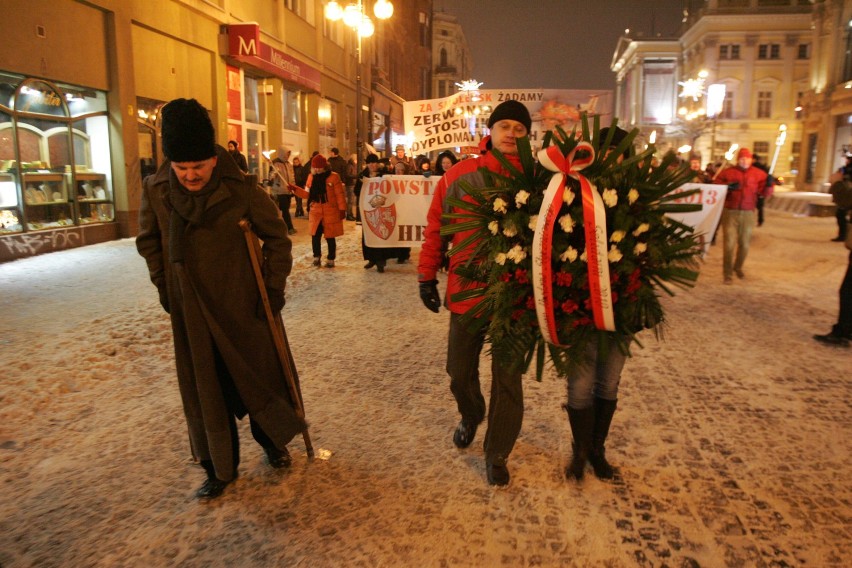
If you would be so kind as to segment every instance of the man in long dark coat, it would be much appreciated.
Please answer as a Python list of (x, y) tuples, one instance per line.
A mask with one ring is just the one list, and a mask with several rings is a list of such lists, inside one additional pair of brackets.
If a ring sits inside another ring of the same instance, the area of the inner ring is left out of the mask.
[(178, 381), (193, 454), (207, 472), (207, 480), (196, 493), (199, 498), (216, 498), (237, 475), (239, 444), (235, 419), (249, 414), (252, 434), (265, 451), (271, 467), (281, 468), (291, 464), (286, 444), (307, 426), (294, 409), (266, 320), (259, 316), (260, 297), (240, 221), (246, 217), (264, 244), (264, 278), (272, 309), (279, 312), (284, 304), (284, 286), (292, 266), (291, 243), (277, 207), (255, 183), (249, 183), (225, 149), (217, 145), (209, 114), (196, 100), (177, 99), (165, 105), (162, 111), (163, 153), (168, 159), (144, 184), (137, 249), (146, 260), (152, 282), (156, 285), (164, 309), (171, 315)]

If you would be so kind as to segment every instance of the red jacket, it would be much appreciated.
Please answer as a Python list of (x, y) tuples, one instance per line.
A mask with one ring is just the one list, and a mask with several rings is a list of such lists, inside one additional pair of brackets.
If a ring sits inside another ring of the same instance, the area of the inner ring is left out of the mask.
[(767, 197), (771, 192), (771, 185), (767, 189), (767, 173), (751, 165), (746, 171), (737, 166), (723, 170), (716, 178), (714, 183), (729, 185), (733, 183), (739, 183), (738, 189), (729, 189), (726, 196), (724, 208), (728, 209), (745, 210), (755, 210), (758, 197)]
[[(507, 174), (498, 160), (489, 151), (480, 157), (462, 160), (445, 173), (437, 184), (427, 216), (427, 225), (418, 265), (418, 280), (422, 282), (435, 280), (443, 260), (442, 239), (440, 232), (441, 225), (450, 222), (441, 218), (444, 213), (465, 211), (451, 207), (445, 202), (448, 196), (458, 197), (470, 202), (474, 202), (461, 187), (461, 181), (465, 181), (475, 188), (486, 187), (483, 173), (477, 170), (484, 168), (498, 173)], [(455, 268), (466, 261), (474, 247), (472, 247), (463, 252), (450, 257), (450, 262), (446, 298), (447, 307), (454, 313), (464, 313), (481, 300), (478, 298), (457, 303), (452, 300), (452, 295), (472, 286), (462, 286), (460, 277), (455, 274)], [(451, 243), (454, 247), (474, 231), (465, 231), (452, 235)], [(520, 170), (520, 162), (517, 155), (505, 155), (506, 159)], [(484, 138), (480, 144), (481, 150), (489, 149), (490, 136)]]

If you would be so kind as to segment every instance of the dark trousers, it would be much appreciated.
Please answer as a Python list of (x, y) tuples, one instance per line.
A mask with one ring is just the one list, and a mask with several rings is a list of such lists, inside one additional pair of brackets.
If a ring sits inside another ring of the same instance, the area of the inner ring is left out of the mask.
[[(312, 246), (313, 256), (317, 258), (321, 257), (321, 243), (324, 229), (321, 221), (314, 235), (312, 235)], [(328, 246), (328, 253), (327, 260), (336, 260), (336, 240), (333, 236), (332, 238), (326, 238)]]
[[(460, 314), (451, 313), (446, 369), (451, 379), (450, 387), (462, 417), (471, 422), (480, 423), (485, 417), (486, 406), (481, 390), (479, 376), (479, 360), (484, 342), (484, 332), (470, 333), (459, 320)], [(498, 365), (492, 357), (492, 381), (488, 412), (488, 422), (484, 445), (486, 460), (493, 463), (505, 463), (512, 450), (521, 428), (523, 416), (523, 396), (520, 372), (511, 372)]]
[(850, 209), (838, 207), (836, 209), (836, 217), (838, 228), (838, 233), (837, 240), (845, 240), (848, 228), (848, 220)]
[(282, 214), (283, 219), (287, 225), (288, 229), (293, 229), (293, 223), (290, 214), (290, 208), (293, 197), (291, 193), (290, 195), (277, 195), (277, 202)]
[(849, 253), (849, 264), (839, 291), (839, 297), (840, 303), (838, 321), (832, 330), (832, 334), (848, 338), (852, 338), (852, 252)]
[[(230, 428), (232, 451), (234, 466), (235, 473), (240, 461), (240, 445), (236, 417), (232, 415), (229, 426)], [(255, 440), (261, 447), (266, 448), (275, 447), (274, 443), (263, 430), (260, 425), (250, 418), (250, 426), (252, 435)], [(205, 470), (209, 478), (217, 478), (212, 461), (208, 460), (201, 460), (200, 464)]]

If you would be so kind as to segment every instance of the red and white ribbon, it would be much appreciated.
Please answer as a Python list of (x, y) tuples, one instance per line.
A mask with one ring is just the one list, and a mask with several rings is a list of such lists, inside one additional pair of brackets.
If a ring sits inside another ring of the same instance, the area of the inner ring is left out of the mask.
[[(563, 156), (556, 145), (539, 151), (538, 158), (541, 164), (554, 173), (548, 185), (537, 220), (532, 249), (532, 281), (538, 322), (545, 341), (556, 346), (564, 346), (558, 342), (553, 294), (552, 260), (553, 231), (558, 219), (565, 189), (565, 176), (570, 176), (580, 181), (586, 240), (586, 250), (592, 306), (596, 328), (611, 331), (615, 329), (609, 280), (607, 237), (604, 203), (596, 188), (579, 172), (594, 161), (594, 148), (587, 142), (580, 142), (567, 156)], [(587, 151), (587, 157), (574, 158), (579, 150)]]

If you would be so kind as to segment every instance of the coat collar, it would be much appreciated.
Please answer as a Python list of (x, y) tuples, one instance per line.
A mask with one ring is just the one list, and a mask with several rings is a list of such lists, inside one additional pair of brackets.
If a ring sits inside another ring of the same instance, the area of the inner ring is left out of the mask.
[[(246, 180), (244, 175), (226, 149), (218, 144), (216, 149), (218, 160), (216, 167), (219, 171), (220, 183), (208, 200), (207, 204), (208, 208), (230, 197), (231, 193), (230, 185), (242, 186)], [(169, 183), (171, 164), (171, 160), (166, 160), (152, 176), (153, 185), (157, 185), (164, 201), (168, 203)]]

